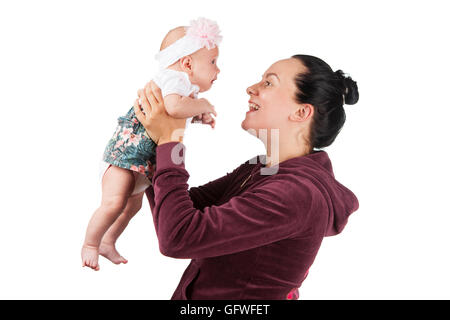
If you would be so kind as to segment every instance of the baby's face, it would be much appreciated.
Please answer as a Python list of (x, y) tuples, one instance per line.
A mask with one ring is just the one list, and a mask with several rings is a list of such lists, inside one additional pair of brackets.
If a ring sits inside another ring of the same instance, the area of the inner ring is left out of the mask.
[(220, 70), (217, 66), (217, 61), (219, 53), (217, 46), (210, 50), (203, 48), (199, 50), (192, 55), (193, 60), (192, 67), (192, 71), (191, 82), (199, 86), (201, 92), (209, 90), (216, 79), (218, 74)]

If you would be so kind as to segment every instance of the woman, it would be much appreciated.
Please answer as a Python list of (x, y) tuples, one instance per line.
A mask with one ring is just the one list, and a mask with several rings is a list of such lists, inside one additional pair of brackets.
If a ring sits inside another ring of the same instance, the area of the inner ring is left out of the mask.
[[(140, 109), (138, 99), (134, 105), (137, 116), (157, 145), (156, 170), (152, 180), (153, 186), (146, 191), (153, 215), (161, 252), (170, 257), (192, 259), (171, 299), (298, 299), (298, 289), (305, 278), (324, 237), (340, 233), (345, 225), (349, 215), (358, 209), (358, 200), (351, 191), (335, 180), (330, 160), (326, 152), (313, 149), (326, 147), (333, 142), (345, 122), (344, 104), (355, 104), (358, 99), (357, 84), (339, 70), (335, 72), (323, 61), (313, 56), (297, 55), (277, 62), (267, 70), (260, 82), (248, 88), (250, 110), (242, 123), (242, 128), (257, 136), (262, 136), (268, 154), (251, 159), (223, 177), (199, 187), (188, 188), (187, 182), (189, 175), (184, 166), (184, 146), (181, 141), (186, 120), (172, 118), (166, 113), (160, 91), (151, 83), (138, 93), (144, 113)], [(277, 134), (256, 134), (266, 130)]]

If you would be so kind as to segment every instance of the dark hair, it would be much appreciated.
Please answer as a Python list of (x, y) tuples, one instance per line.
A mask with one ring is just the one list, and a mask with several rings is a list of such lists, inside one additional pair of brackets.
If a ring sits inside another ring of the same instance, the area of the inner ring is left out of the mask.
[(295, 55), (291, 57), (300, 60), (307, 70), (296, 75), (295, 82), (297, 89), (295, 97), (296, 102), (311, 104), (314, 108), (314, 113), (311, 125), (309, 141), (311, 147), (320, 149), (331, 145), (337, 136), (344, 124), (346, 118), (345, 111), (343, 107), (344, 103), (350, 105), (355, 104), (359, 98), (357, 83), (348, 76), (344, 74), (342, 70), (333, 71), (329, 65), (322, 60), (316, 57), (307, 55)]

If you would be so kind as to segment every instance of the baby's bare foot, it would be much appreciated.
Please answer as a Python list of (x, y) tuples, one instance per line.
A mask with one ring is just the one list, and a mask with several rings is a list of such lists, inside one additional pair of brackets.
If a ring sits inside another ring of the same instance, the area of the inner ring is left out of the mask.
[(108, 259), (115, 264), (119, 264), (122, 263), (126, 264), (128, 261), (118, 253), (116, 249), (114, 244), (112, 244), (101, 242), (99, 250), (99, 254), (103, 256)]
[(98, 260), (99, 250), (97, 247), (90, 246), (84, 245), (82, 248), (81, 257), (82, 255), (82, 267), (87, 266), (97, 271), (99, 270)]

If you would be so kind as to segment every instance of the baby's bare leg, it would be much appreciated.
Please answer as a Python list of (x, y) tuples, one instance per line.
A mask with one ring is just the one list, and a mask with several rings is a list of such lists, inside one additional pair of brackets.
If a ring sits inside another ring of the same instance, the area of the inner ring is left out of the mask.
[(126, 206), (129, 197), (134, 189), (135, 179), (132, 171), (121, 168), (112, 165), (104, 174), (102, 182), (102, 199), (100, 207), (94, 213), (88, 225), (84, 244), (82, 250), (82, 260), (83, 266), (88, 266), (95, 270), (99, 270), (98, 261), (99, 247), (102, 237), (108, 229), (114, 222)]
[(116, 249), (115, 246), (116, 241), (122, 233), (130, 221), (140, 209), (142, 205), (142, 201), (144, 192), (140, 192), (140, 193), (130, 196), (127, 203), (126, 207), (114, 223), (108, 230), (103, 237), (100, 246), (99, 251), (100, 255), (101, 255), (108, 259), (112, 262), (116, 264), (129, 262), (119, 254)]

